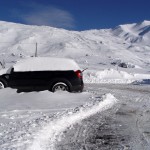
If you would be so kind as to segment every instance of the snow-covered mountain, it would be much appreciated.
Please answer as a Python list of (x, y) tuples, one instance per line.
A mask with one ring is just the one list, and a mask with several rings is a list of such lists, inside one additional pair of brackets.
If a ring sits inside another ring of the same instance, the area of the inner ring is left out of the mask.
[[(77, 32), (79, 31), (69, 31), (64, 29), (60, 29), (47, 26), (36, 26), (26, 25), (0, 21), (0, 60), (1, 62), (5, 61), (7, 67), (13, 63), (17, 60), (24, 57), (34, 56), (36, 49), (36, 42), (37, 44), (38, 56), (46, 56), (67, 57), (75, 59), (83, 68), (89, 67), (87, 68), (94, 70), (101, 70), (109, 68), (123, 67), (124, 68), (128, 67), (128, 70), (130, 73), (135, 72), (148, 72), (150, 67), (150, 21), (144, 21), (140, 23), (128, 24), (124, 25), (120, 25), (113, 29), (108, 29), (92, 30)], [(119, 69), (122, 70), (122, 68)]]
[(115, 35), (125, 39), (125, 40), (130, 42), (133, 43), (138, 43), (142, 42), (146, 44), (149, 44), (150, 34), (150, 21), (143, 21), (143, 22), (136, 24), (135, 22), (134, 24), (120, 25), (115, 28), (112, 30), (114, 34)]

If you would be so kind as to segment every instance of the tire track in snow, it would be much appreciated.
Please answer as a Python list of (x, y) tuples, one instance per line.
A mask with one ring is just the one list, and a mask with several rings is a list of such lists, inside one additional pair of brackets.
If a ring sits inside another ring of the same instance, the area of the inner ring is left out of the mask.
[(103, 95), (101, 100), (97, 102), (91, 104), (87, 104), (79, 109), (76, 113), (72, 112), (69, 112), (65, 115), (58, 119), (51, 122), (41, 130), (38, 133), (34, 139), (34, 140), (31, 146), (29, 146), (27, 150), (55, 150), (55, 143), (56, 145), (57, 141), (60, 141), (64, 131), (72, 125), (93, 115), (99, 112), (101, 112), (113, 107), (113, 105), (117, 103), (118, 100), (112, 95), (110, 94), (105, 94), (107, 95)]

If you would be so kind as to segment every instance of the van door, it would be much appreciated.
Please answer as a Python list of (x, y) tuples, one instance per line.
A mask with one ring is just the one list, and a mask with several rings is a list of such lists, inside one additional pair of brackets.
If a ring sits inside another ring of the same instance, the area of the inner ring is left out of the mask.
[(35, 72), (31, 72), (30, 77), (31, 75), (31, 81), (33, 86), (37, 89), (47, 89), (47, 85), (48, 86), (52, 76), (52, 72), (50, 71), (33, 71)]
[(32, 87), (31, 76), (31, 72), (14, 72), (14, 71), (10, 73), (9, 79), (9, 83), (10, 87), (17, 88), (24, 88), (22, 89)]

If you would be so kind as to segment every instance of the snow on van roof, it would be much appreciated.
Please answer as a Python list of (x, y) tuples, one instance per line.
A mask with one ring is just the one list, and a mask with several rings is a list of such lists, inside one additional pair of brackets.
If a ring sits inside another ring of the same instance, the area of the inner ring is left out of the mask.
[(51, 71), (62, 70), (60, 71), (67, 70), (80, 70), (79, 66), (77, 64), (74, 60), (66, 58), (61, 58), (45, 57), (31, 57), (33, 58), (29, 58), (21, 60), (14, 65), (14, 71), (16, 72), (33, 71), (46, 71), (53, 70)]

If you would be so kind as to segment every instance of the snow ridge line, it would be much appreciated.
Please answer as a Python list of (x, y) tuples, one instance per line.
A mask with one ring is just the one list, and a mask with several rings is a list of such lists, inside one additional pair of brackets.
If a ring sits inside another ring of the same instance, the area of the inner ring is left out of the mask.
[(60, 141), (63, 133), (67, 128), (76, 123), (93, 115), (99, 112), (101, 112), (113, 107), (113, 105), (117, 103), (119, 101), (111, 94), (105, 94), (104, 96), (103, 94), (101, 101), (97, 102), (91, 106), (89, 108), (86, 104), (86, 106), (81, 108), (80, 110), (75, 113), (71, 113), (71, 112), (64, 116), (59, 119), (55, 120), (56, 121), (51, 122), (40, 131), (35, 138), (31, 146), (28, 147), (27, 150), (54, 150), (56, 149), (55, 146), (58, 140), (59, 141)]

